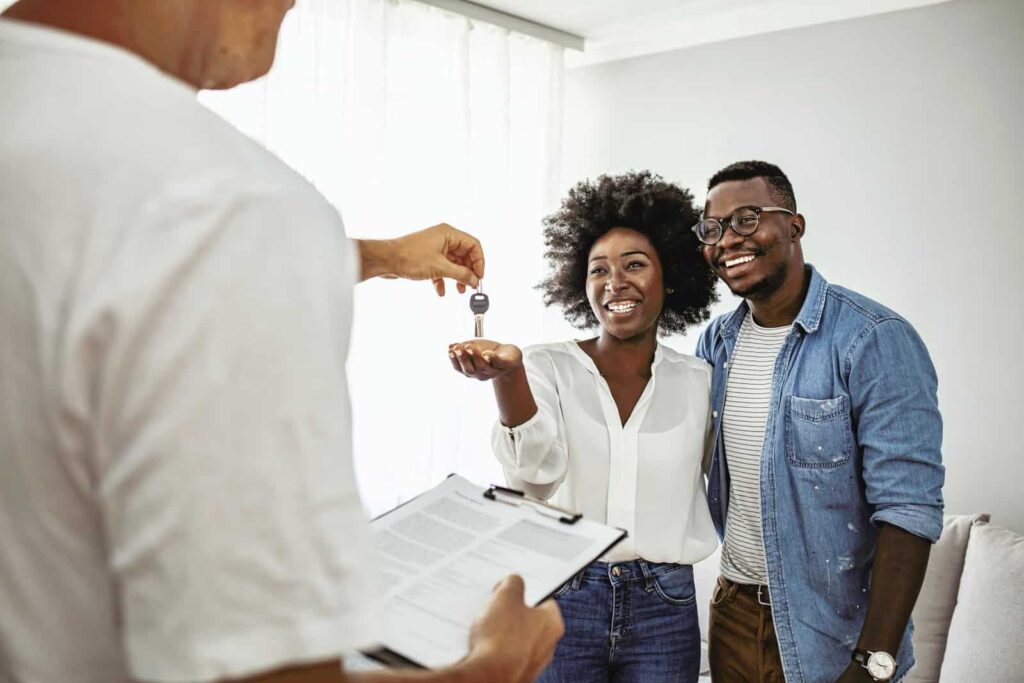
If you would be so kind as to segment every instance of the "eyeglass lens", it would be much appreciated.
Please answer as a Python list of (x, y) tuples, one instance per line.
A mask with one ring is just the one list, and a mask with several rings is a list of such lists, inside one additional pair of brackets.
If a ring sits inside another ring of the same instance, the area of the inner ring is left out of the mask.
[[(731, 227), (738, 235), (747, 236), (754, 233), (758, 225), (759, 218), (757, 213), (750, 209), (740, 209), (732, 214), (728, 219)], [(706, 219), (701, 222), (698, 236), (703, 243), (710, 244), (717, 243), (723, 235), (724, 229), (722, 222), (716, 219)]]

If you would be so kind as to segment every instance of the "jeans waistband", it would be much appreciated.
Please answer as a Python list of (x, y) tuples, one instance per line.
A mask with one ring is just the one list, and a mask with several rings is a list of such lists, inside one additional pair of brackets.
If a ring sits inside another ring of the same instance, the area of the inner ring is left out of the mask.
[(632, 581), (643, 581), (647, 587), (651, 587), (653, 580), (657, 577), (670, 572), (682, 570), (688, 570), (692, 572), (692, 566), (673, 563), (655, 563), (639, 558), (631, 561), (613, 562), (594, 561), (571, 579), (573, 589), (578, 589), (583, 580), (601, 580), (613, 583), (624, 583)]

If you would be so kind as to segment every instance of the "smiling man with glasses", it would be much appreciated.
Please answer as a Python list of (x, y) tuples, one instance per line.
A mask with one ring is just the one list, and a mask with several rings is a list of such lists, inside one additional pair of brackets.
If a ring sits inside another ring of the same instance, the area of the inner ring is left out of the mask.
[(712, 601), (709, 641), (712, 678), (725, 683), (897, 681), (914, 665), (909, 620), (926, 569), (930, 548), (942, 531), (941, 417), (937, 405), (937, 380), (926, 347), (911, 325), (894, 312), (850, 290), (829, 283), (803, 258), (801, 242), (806, 226), (787, 176), (775, 165), (751, 160), (730, 165), (711, 177), (703, 219), (693, 227), (707, 263), (742, 302), (736, 311), (713, 320), (698, 343), (697, 355), (713, 365), (712, 395), (714, 450), (710, 466), (708, 495), (712, 517), (723, 540), (721, 576)]

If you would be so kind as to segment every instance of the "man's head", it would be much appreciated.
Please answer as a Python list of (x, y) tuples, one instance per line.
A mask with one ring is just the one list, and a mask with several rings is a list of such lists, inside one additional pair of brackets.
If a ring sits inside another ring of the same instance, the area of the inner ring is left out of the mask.
[(804, 218), (798, 213), (792, 186), (784, 173), (777, 166), (761, 161), (745, 161), (732, 164), (715, 173), (709, 182), (703, 220), (715, 219), (722, 228), (716, 232), (714, 223), (705, 223), (706, 241), (713, 241), (720, 232), (718, 242), (702, 246), (703, 257), (735, 295), (756, 301), (768, 299), (786, 283), (802, 274), (804, 265), (800, 242), (805, 230)]
[(73, 32), (114, 44), (136, 53), (163, 71), (197, 88), (224, 89), (255, 79), (267, 73), (273, 63), (280, 26), (286, 13), (294, 4), (294, 0), (90, 0), (86, 2), (68, 2), (64, 0), (20, 0), (3, 13), (8, 17), (38, 23)]

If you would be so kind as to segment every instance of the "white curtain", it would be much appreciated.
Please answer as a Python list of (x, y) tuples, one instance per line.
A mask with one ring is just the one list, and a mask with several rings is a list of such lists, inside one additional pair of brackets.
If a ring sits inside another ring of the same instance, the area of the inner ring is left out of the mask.
[[(267, 78), (225, 93), (202, 92), (200, 99), (311, 180), (342, 213), (350, 237), (389, 237), (445, 221), (479, 236), (488, 258), (484, 288), (492, 302), (485, 329), (487, 337), (523, 344), (567, 336), (556, 315), (542, 309), (540, 293), (532, 288), (543, 276), (541, 218), (557, 205), (563, 72), (562, 48), (416, 2), (399, 0), (301, 0), (284, 23), (276, 64)], [(468, 295), (459, 296), (450, 285), (448, 296), (438, 300), (429, 283), (374, 281), (357, 287), (353, 343), (348, 365), (353, 400), (356, 469), (367, 508), (376, 515), (457, 471), (480, 484), (502, 481), (490, 450), (489, 435), (496, 413), (490, 386), (459, 376), (450, 368), (446, 345), (472, 337)]]

